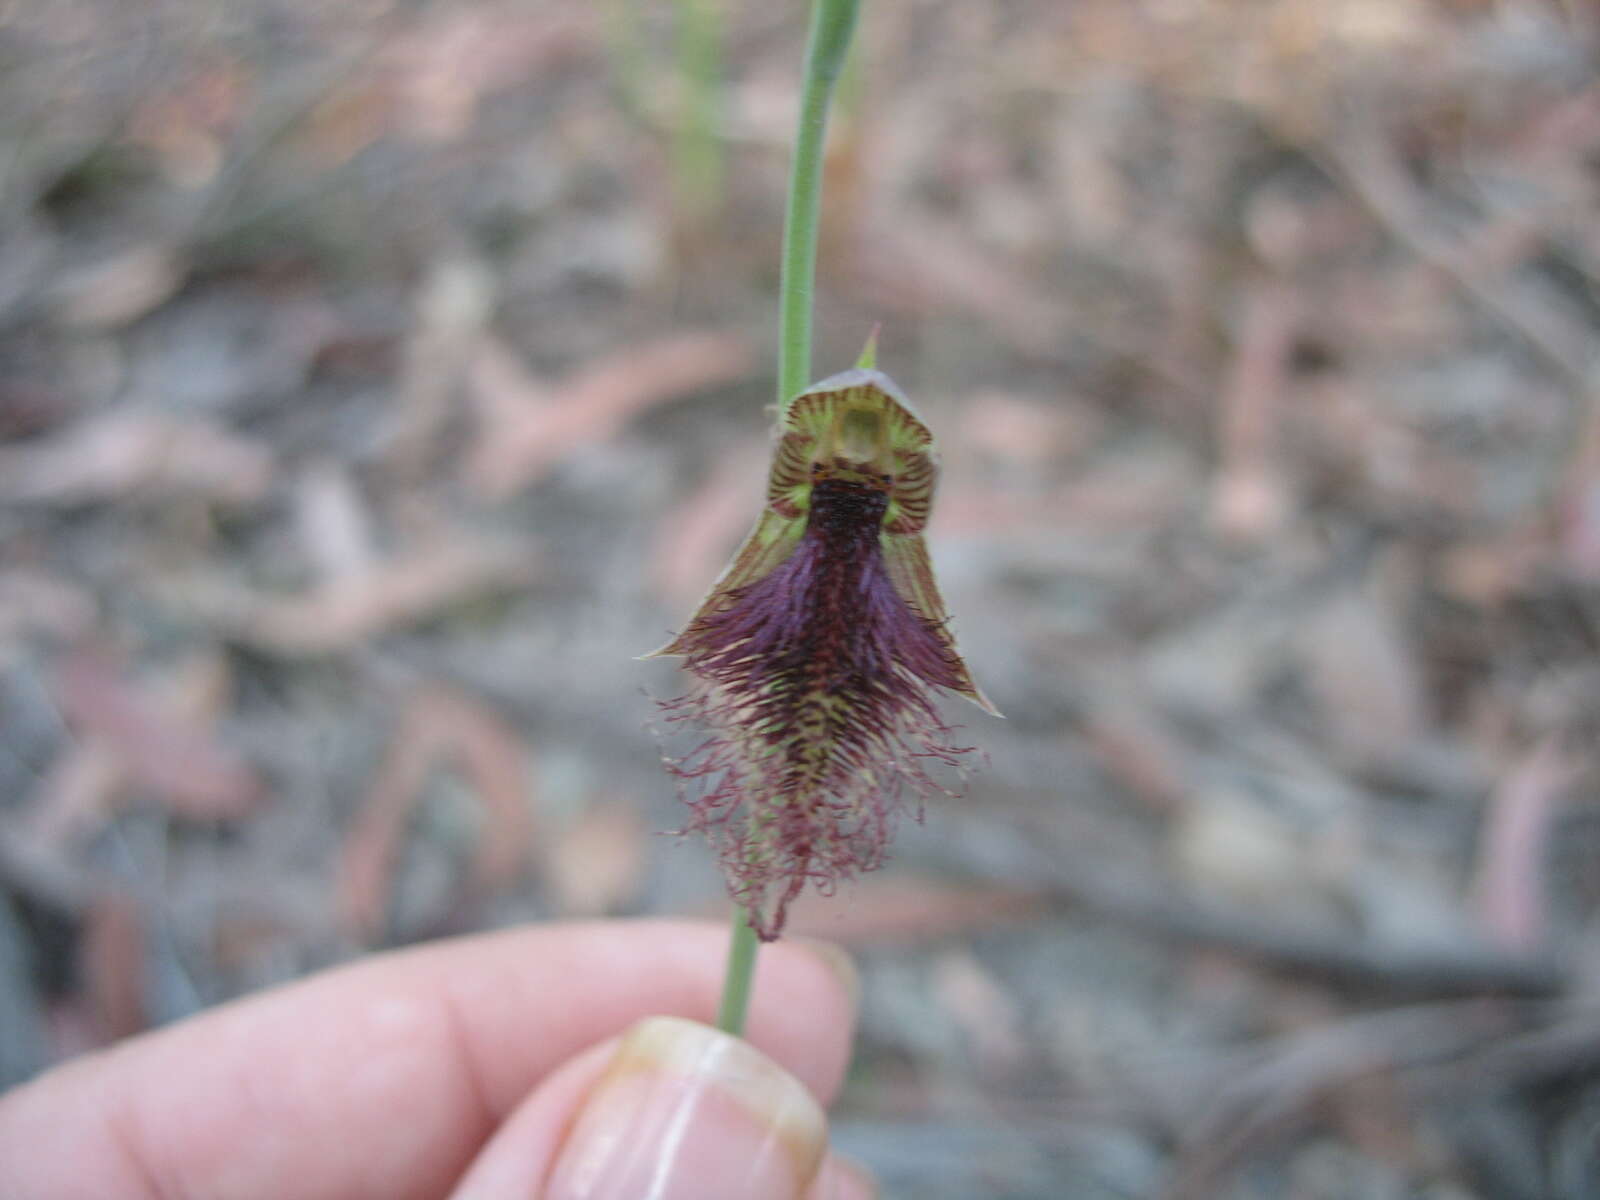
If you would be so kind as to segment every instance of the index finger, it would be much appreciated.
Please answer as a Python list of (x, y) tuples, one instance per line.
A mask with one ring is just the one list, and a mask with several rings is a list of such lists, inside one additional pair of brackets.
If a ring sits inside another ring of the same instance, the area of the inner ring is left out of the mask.
[[(236, 1003), (53, 1072), (0, 1102), (0, 1194), (24, 1196), (276, 1196), (331, 1197), (366, 1196), (422, 1197), (440, 1195), (498, 1123), (536, 1082), (566, 1058), (650, 1014), (680, 1015), (707, 1022), (715, 1013), (727, 936), (725, 927), (683, 920), (558, 924), (480, 936), (386, 955)], [(833, 1097), (846, 1066), (854, 1018), (851, 984), (824, 956), (799, 943), (777, 943), (761, 955), (747, 1037), (803, 1081), (825, 1103)]]

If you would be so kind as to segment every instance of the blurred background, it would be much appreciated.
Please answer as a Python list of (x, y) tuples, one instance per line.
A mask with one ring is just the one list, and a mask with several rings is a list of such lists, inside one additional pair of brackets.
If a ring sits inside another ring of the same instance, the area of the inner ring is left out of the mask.
[[(1582, 0), (902, 0), (869, 4), (830, 147), (815, 374), (844, 368), (882, 321), (881, 359), (939, 432), (946, 466), (931, 544), (971, 664), (1008, 721), (950, 708), (990, 760), (965, 797), (904, 826), (887, 869), (797, 913), (792, 929), (849, 944), (865, 966), (864, 1024), (836, 1135), (901, 1197), (1582, 1197), (1600, 1195), (1600, 271), (1600, 17)], [(25, 0), (0, 6), (0, 1083), (229, 997), (378, 948), (466, 930), (578, 915), (725, 911), (706, 848), (664, 836), (682, 816), (658, 757), (652, 699), (681, 689), (672, 663), (634, 661), (682, 623), (754, 516), (767, 461), (781, 212), (806, 6), (714, 0), (583, 5), (527, 0)]]

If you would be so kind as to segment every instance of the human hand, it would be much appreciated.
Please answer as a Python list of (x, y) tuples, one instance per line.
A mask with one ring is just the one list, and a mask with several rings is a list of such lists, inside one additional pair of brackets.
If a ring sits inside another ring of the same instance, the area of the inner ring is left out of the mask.
[(0, 1098), (0, 1195), (13, 1200), (71, 1200), (413, 1198), (587, 1200), (864, 1200), (874, 1193), (865, 1176), (826, 1153), (824, 1112), (847, 1068), (855, 1004), (853, 974), (843, 959), (800, 941), (763, 948), (745, 1042), (691, 1022), (711, 1020), (719, 994), (727, 929), (684, 921), (615, 921), (523, 928), (385, 954), (231, 1004), (66, 1065)]

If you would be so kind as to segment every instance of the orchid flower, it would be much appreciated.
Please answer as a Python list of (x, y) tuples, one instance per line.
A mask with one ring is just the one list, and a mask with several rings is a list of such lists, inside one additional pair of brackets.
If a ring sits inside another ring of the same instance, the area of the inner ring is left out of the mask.
[(947, 789), (927, 769), (936, 762), (960, 768), (973, 749), (955, 745), (934, 704), (936, 689), (952, 691), (999, 715), (973, 680), (953, 637), (924, 542), (938, 472), (932, 435), (899, 388), (872, 364), (871, 344), (859, 367), (821, 381), (793, 399), (781, 416), (764, 511), (683, 632), (654, 654), (681, 656), (695, 683), (690, 693), (666, 704), (668, 719), (706, 731), (697, 748), (667, 765), (684, 783), (691, 816), (687, 831), (706, 831), (719, 854), (734, 900), (747, 908), (762, 941), (779, 937), (790, 904), (809, 881), (828, 892), (839, 881), (881, 864), (896, 815)]

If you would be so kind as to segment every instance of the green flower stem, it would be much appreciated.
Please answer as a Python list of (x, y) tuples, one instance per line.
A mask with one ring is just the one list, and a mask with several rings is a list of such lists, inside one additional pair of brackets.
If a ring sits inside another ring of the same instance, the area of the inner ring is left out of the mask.
[(844, 67), (859, 8), (858, 0), (814, 0), (796, 141), (792, 163), (782, 256), (778, 401), (781, 409), (810, 383), (812, 314), (825, 138), (829, 109), (835, 87)]
[[(814, 0), (784, 231), (780, 296), (779, 412), (810, 383), (813, 297), (827, 119), (834, 89), (844, 67), (859, 8), (859, 0)], [(740, 909), (733, 925), (717, 1027), (737, 1037), (743, 1033), (759, 943), (747, 911)]]
[(759, 942), (745, 909), (739, 909), (732, 927), (723, 992), (717, 1020), (717, 1028), (736, 1036), (742, 1035), (752, 986), (754, 969)]

